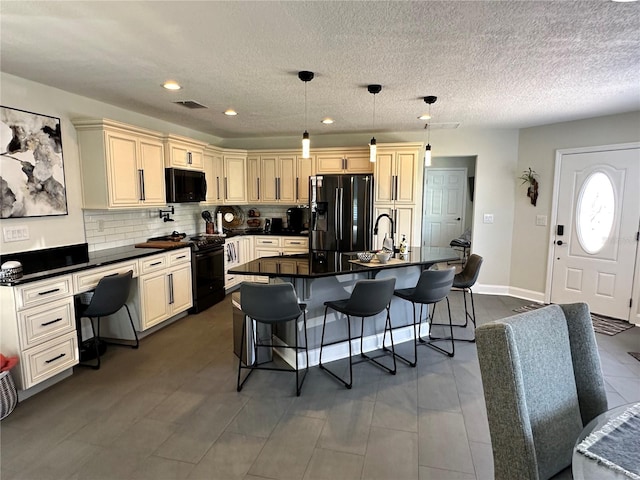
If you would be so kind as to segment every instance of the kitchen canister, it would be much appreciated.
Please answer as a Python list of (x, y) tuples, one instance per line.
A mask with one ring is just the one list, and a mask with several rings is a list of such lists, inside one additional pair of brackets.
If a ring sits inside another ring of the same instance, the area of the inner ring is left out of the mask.
[(7, 261), (0, 266), (0, 281), (4, 282), (13, 281), (18, 279), (22, 277), (23, 273), (23, 268), (21, 263), (17, 261)]
[(0, 420), (1, 420), (8, 416), (14, 409), (17, 403), (18, 399), (17, 391), (12, 377), (9, 371), (0, 372)]

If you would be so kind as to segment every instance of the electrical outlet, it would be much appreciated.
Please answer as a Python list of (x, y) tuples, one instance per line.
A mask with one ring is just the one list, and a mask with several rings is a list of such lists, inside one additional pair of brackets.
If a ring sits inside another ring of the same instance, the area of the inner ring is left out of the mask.
[(483, 217), (483, 223), (488, 224), (493, 224), (494, 222), (494, 215), (492, 214), (484, 214)]
[(545, 215), (536, 215), (536, 226), (547, 226), (547, 216)]
[(5, 242), (10, 242), (21, 241), (29, 239), (29, 230), (28, 226), (24, 225), (23, 226), (3, 227), (3, 237)]
[(98, 220), (97, 225), (97, 229), (99, 232), (103, 232), (104, 230), (104, 220)]

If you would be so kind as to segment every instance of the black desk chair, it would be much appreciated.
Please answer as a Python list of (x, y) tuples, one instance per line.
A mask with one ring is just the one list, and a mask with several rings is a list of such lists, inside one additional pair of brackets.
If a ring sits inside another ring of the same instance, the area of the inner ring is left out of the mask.
[[(417, 365), (417, 347), (419, 342), (451, 357), (455, 355), (455, 347), (453, 341), (453, 332), (450, 307), (448, 296), (453, 284), (455, 272), (455, 267), (442, 270), (427, 270), (423, 271), (415, 287), (395, 290), (394, 295), (411, 302), (413, 313), (414, 341), (414, 357), (412, 361), (396, 353), (395, 356), (409, 364), (412, 368)], [(431, 334), (436, 304), (446, 298), (449, 318), (450, 337), (440, 338), (432, 337)], [(433, 305), (428, 315), (429, 325), (428, 342), (421, 337), (420, 330), (422, 322), (422, 313), (423, 305)], [(432, 342), (450, 339), (451, 343), (451, 351), (445, 350)], [(420, 315), (416, 319), (416, 304), (420, 304)]]
[[(253, 340), (254, 352), (253, 363), (249, 362), (249, 356), (247, 351), (247, 362), (243, 366), (243, 359), (247, 335), (246, 321), (242, 321), (242, 331), (237, 382), (237, 391), (240, 392), (250, 375), (257, 369), (276, 371), (296, 372), (296, 395), (300, 396), (302, 386), (306, 377), (309, 364), (306, 319), (306, 304), (299, 304), (292, 283), (266, 284), (243, 282), (240, 288), (240, 299), (242, 312), (251, 319), (251, 336)], [(271, 326), (287, 322), (295, 321), (296, 327), (301, 316), (303, 320), (304, 348), (298, 345), (298, 329), (294, 327), (295, 346), (281, 345), (275, 345), (271, 342), (266, 343), (254, 335), (253, 321)], [(267, 348), (272, 349), (273, 347), (293, 349), (296, 357), (295, 368), (264, 366), (272, 360), (259, 363), (258, 348)], [(305, 369), (301, 381), (299, 376), (298, 351), (305, 351), (306, 359)], [(243, 369), (251, 370), (241, 382), (241, 373)]]
[[(125, 273), (117, 274), (103, 277), (97, 285), (89, 304), (85, 308), (81, 308), (78, 313), (78, 321), (83, 317), (89, 318), (93, 335), (93, 344), (95, 349), (96, 361), (94, 365), (83, 363), (79, 365), (88, 366), (96, 370), (100, 368), (100, 343), (125, 346), (129, 346), (135, 349), (139, 348), (139, 341), (128, 306), (126, 302), (128, 298), (133, 274), (131, 270)], [(135, 340), (134, 344), (121, 342), (117, 342), (112, 340), (106, 341), (100, 338), (100, 327), (101, 319), (112, 315), (120, 310), (124, 306), (127, 312)], [(94, 325), (94, 318), (97, 319), (97, 331)]]
[[(370, 361), (391, 374), (396, 374), (395, 352), (392, 335), (389, 309), (395, 285), (395, 277), (377, 280), (361, 280), (355, 283), (351, 296), (347, 299), (325, 302), (325, 309), (320, 350), (319, 367), (344, 384), (347, 389), (352, 389), (352, 364), (360, 362), (353, 362), (353, 355), (351, 342), (356, 338), (351, 336), (351, 316), (361, 317), (360, 351), (361, 361)], [(322, 360), (323, 347), (344, 342), (344, 339), (324, 344), (325, 331), (328, 308), (347, 315), (347, 325), (349, 353), (349, 376), (347, 382), (323, 365)], [(364, 318), (376, 315), (386, 309), (385, 337), (388, 329), (390, 333), (393, 368), (389, 368), (376, 360), (377, 357), (370, 357), (363, 353), (362, 346), (364, 331)]]

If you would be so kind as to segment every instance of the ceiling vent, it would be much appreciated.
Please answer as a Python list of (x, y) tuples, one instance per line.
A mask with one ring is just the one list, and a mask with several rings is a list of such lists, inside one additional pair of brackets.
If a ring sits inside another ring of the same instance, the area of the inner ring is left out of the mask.
[(172, 103), (174, 103), (185, 107), (191, 109), (204, 109), (209, 108), (195, 101), (189, 100), (185, 100), (187, 101), (177, 101)]
[(456, 129), (460, 126), (460, 122), (446, 122), (444, 123), (429, 123), (429, 128), (432, 129)]

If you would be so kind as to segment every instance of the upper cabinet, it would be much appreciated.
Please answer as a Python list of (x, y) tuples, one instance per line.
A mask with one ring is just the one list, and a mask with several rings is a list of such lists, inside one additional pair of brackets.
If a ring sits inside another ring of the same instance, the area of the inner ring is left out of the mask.
[(409, 204), (415, 204), (418, 196), (421, 191), (419, 181), (421, 177), (422, 165), (419, 159), (421, 144), (406, 144), (401, 146), (389, 145), (379, 146), (375, 166), (375, 202), (380, 203)]
[(163, 144), (161, 134), (107, 119), (79, 119), (73, 121), (78, 134), (83, 197), (83, 207), (93, 209), (114, 209), (166, 205), (164, 171), (165, 165)]
[(206, 203), (221, 204), (243, 204), (247, 202), (246, 183), (246, 154), (242, 151), (237, 151), (224, 150), (209, 146), (204, 150), (203, 163), (207, 187)]
[(289, 204), (306, 204), (308, 200), (308, 183), (312, 171), (313, 159), (303, 159), (294, 152), (252, 152), (247, 159), (247, 180), (248, 202), (272, 204), (282, 203)]
[(166, 161), (166, 167), (187, 169), (203, 171), (203, 160), (204, 150), (207, 144), (205, 142), (201, 142), (185, 137), (170, 134), (164, 136), (165, 153)]
[(344, 173), (348, 174), (373, 173), (375, 165), (370, 162), (368, 149), (356, 148), (358, 149), (328, 149), (316, 152), (316, 174), (337, 174)]
[(207, 186), (206, 203), (224, 203), (224, 168), (222, 151), (212, 148), (205, 148), (203, 155), (203, 165)]

